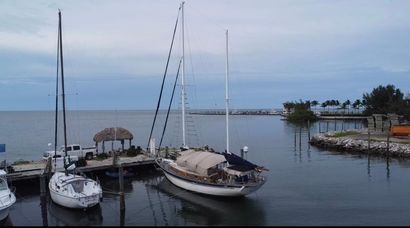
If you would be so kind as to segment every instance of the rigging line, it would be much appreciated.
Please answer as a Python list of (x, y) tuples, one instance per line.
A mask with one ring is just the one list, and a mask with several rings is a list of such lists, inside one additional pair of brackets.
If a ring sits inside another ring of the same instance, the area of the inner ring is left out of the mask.
[(150, 134), (147, 145), (147, 149), (148, 151), (150, 141), (152, 137), (153, 130), (155, 125), (156, 119), (158, 112), (160, 106), (163, 89), (166, 76), (168, 68), (170, 58), (175, 37), (177, 27), (178, 23), (179, 16), (181, 8), (181, 6), (178, 11), (178, 13), (174, 29), (173, 35), (169, 52), (164, 74), (163, 77), (160, 93), (154, 118), (152, 125)]
[(191, 29), (190, 31), (189, 23), (186, 23), (186, 30), (187, 44), (189, 53), (190, 69), (192, 74), (193, 84), (194, 97), (197, 101), (197, 97), (195, 83), (195, 77), (194, 66), (193, 68), (194, 63), (192, 58), (192, 54), (191, 43), (190, 35)]
[(173, 89), (171, 97), (168, 108), (165, 123), (163, 129), (162, 135), (161, 138), (159, 145), (159, 150), (161, 147), (162, 143), (166, 128), (170, 111), (172, 104), (173, 99), (176, 86), (178, 79), (180, 68), (182, 60), (182, 57), (181, 60), (180, 60), (176, 76), (174, 83)]
[(60, 35), (58, 31), (57, 48), (57, 62), (56, 81), (56, 97), (55, 102), (56, 100), (55, 109), (55, 131), (54, 150), (55, 150), (54, 157), (54, 167), (56, 171), (56, 155), (57, 147), (58, 121), (58, 85), (59, 67), (59, 53), (60, 39)]

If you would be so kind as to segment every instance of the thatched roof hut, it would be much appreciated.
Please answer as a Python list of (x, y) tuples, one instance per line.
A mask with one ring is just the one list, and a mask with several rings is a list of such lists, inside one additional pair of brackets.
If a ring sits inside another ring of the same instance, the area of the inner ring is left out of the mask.
[[(133, 138), (133, 135), (126, 129), (119, 127), (113, 127), (109, 128), (106, 128), (96, 134), (95, 135), (93, 139), (96, 144), (98, 151), (98, 143), (102, 142), (102, 146), (103, 152), (105, 151), (105, 147), (104, 142), (107, 141), (121, 141), (122, 146), (122, 150), (124, 150), (124, 140), (129, 140), (130, 148), (131, 146), (131, 142)], [(112, 150), (113, 148), (113, 143), (112, 145)]]
[(113, 128), (115, 127), (110, 127), (112, 128), (106, 128), (103, 130), (99, 132), (94, 136), (93, 140), (97, 143), (104, 141), (116, 141), (127, 140), (131, 140), (133, 139), (133, 135), (126, 129), (119, 127)]

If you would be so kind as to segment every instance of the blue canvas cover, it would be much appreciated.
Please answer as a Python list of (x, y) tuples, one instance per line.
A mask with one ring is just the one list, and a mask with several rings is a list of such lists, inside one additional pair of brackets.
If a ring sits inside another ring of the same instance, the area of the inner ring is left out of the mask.
[(229, 154), (230, 153), (224, 153), (225, 158), (231, 166), (232, 165), (236, 165), (237, 167), (241, 167), (242, 171), (245, 171), (246, 168), (248, 168), (248, 170), (251, 170), (257, 167), (259, 167), (258, 166), (238, 156), (233, 153)]

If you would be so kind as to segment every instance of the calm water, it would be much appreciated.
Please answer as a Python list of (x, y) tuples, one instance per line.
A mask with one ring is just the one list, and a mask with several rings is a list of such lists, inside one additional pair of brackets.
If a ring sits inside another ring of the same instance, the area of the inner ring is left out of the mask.
[[(231, 116), (231, 149), (238, 152), (246, 144), (249, 148), (248, 159), (269, 169), (267, 183), (255, 193), (241, 199), (227, 200), (202, 196), (185, 191), (172, 185), (156, 170), (138, 171), (137, 176), (126, 180), (125, 187), (126, 210), (124, 215), (120, 213), (118, 196), (104, 193), (104, 200), (100, 206), (86, 212), (69, 210), (56, 205), (49, 199), (45, 206), (41, 207), (38, 185), (17, 186), (17, 203), (12, 207), (8, 220), (4, 221), (4, 225), (122, 225), (223, 225), (410, 225), (410, 218), (407, 214), (410, 210), (410, 163), (396, 160), (354, 155), (342, 154), (318, 149), (307, 144), (308, 133), (306, 128), (302, 129), (301, 141), (299, 145), (299, 128), (282, 120), (279, 116)], [(49, 142), (53, 142), (54, 123), (52, 112), (0, 112), (0, 143), (6, 143), (7, 152), (0, 154), (0, 159), (14, 161), (18, 159), (31, 160), (38, 160)], [(68, 113), (69, 143), (79, 143), (84, 146), (93, 144), (92, 139), (95, 133), (107, 127), (120, 126), (129, 129), (134, 135), (133, 144), (145, 147), (153, 116), (152, 112), (134, 111), (82, 111)], [(224, 116), (197, 116), (190, 118), (188, 145), (202, 145), (207, 144), (218, 150), (223, 150), (225, 141)], [(178, 114), (170, 119), (165, 145), (180, 145), (180, 136)], [(117, 181), (101, 177), (104, 191), (118, 191)], [(344, 128), (360, 127), (358, 123), (351, 122), (343, 124)], [(311, 134), (318, 132), (318, 124), (311, 125)], [(329, 130), (334, 130), (334, 122), (330, 122), (328, 126)], [(326, 130), (326, 123), (321, 122), (321, 129)], [(158, 141), (159, 133), (159, 129), (154, 133)], [(342, 127), (338, 121), (337, 130)], [(164, 120), (160, 117), (159, 124)]]

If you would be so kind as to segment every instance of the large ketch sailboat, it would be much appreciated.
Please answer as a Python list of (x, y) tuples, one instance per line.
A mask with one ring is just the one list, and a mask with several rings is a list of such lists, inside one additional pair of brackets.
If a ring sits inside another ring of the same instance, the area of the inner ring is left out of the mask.
[[(56, 104), (55, 127), (55, 148), (57, 144), (58, 100), (58, 76), (59, 71), (58, 67), (60, 62), (61, 68), (62, 101), (63, 103), (64, 143), (64, 148), (65, 156), (63, 157), (64, 165), (64, 172), (55, 170), (55, 172), (49, 182), (50, 195), (53, 202), (62, 206), (70, 208), (81, 208), (83, 209), (95, 206), (99, 203), (102, 198), (102, 189), (99, 183), (92, 179), (80, 175), (70, 174), (68, 168), (71, 167), (75, 167), (75, 164), (70, 164), (70, 158), (67, 154), (66, 116), (65, 109), (64, 75), (63, 60), (61, 13), (59, 10), (58, 44), (57, 53), (57, 71), (56, 94)], [(58, 161), (57, 160), (56, 156), (54, 162)]]
[(182, 146), (175, 159), (171, 159), (157, 156), (156, 162), (170, 182), (179, 187), (193, 192), (216, 196), (243, 196), (251, 193), (257, 190), (266, 182), (266, 178), (260, 174), (265, 168), (256, 165), (231, 152), (229, 146), (229, 103), (228, 80), (229, 72), (228, 49), (228, 32), (226, 29), (226, 93), (225, 97), (226, 111), (226, 151), (223, 153), (216, 152), (205, 149), (190, 149), (186, 143), (185, 132), (185, 110), (184, 106), (185, 98), (184, 73), (185, 69), (184, 48), (184, 2), (182, 2), (180, 9), (182, 13), (181, 19), (182, 23), (182, 73), (181, 82), (182, 114)]

